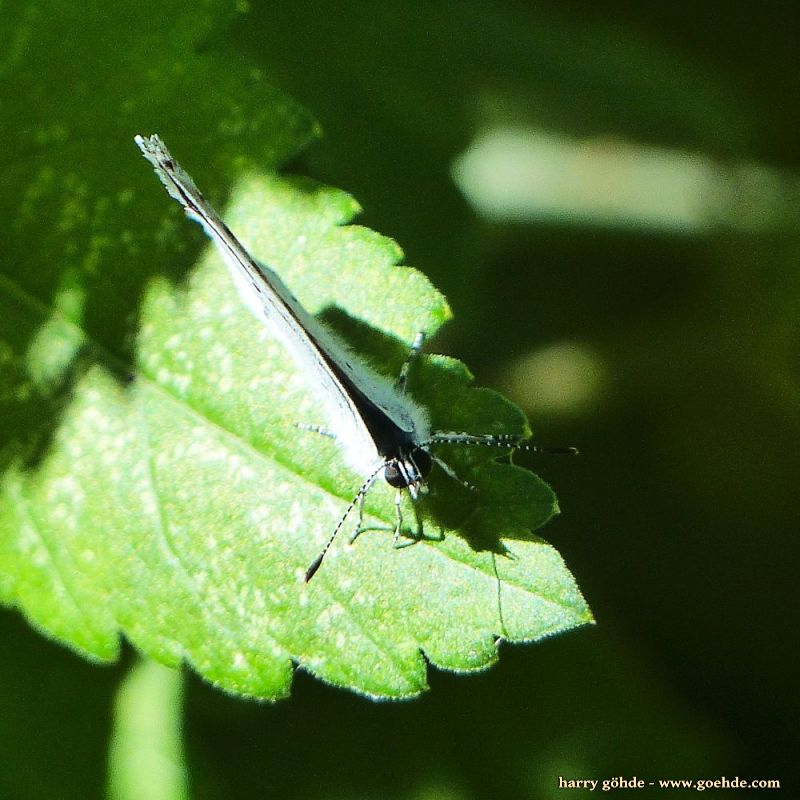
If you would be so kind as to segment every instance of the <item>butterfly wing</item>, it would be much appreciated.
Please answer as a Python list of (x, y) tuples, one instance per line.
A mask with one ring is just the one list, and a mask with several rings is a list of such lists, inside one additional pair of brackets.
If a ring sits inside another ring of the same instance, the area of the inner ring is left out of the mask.
[(424, 412), (406, 398), (398, 396), (389, 382), (365, 365), (313, 316), (307, 312), (275, 272), (253, 258), (199, 191), (192, 179), (172, 157), (159, 137), (155, 135), (148, 137), (136, 136), (135, 141), (172, 197), (180, 203), (187, 215), (199, 223), (218, 248), (246, 305), (265, 322), (290, 355), (325, 408), (328, 424), (344, 449), (351, 466), (365, 476), (373, 473), (381, 456), (355, 399), (357, 392), (367, 398), (399, 428), (416, 441), (427, 438), (429, 427)]

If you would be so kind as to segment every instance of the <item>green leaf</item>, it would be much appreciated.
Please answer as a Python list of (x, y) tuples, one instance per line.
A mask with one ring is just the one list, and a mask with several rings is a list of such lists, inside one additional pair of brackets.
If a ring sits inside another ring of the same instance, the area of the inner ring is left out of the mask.
[[(288, 694), (294, 664), (329, 682), (375, 697), (410, 697), (425, 688), (426, 662), (459, 672), (484, 668), (497, 658), (497, 639), (531, 641), (591, 621), (591, 614), (556, 550), (530, 533), (558, 511), (553, 493), (537, 476), (504, 462), (486, 448), (442, 448), (442, 456), (479, 489), (476, 496), (440, 473), (422, 510), (429, 538), (395, 550), (387, 531), (365, 531), (351, 546), (344, 531), (312, 583), (302, 577), (352, 498), (361, 480), (344, 466), (336, 442), (297, 430), (297, 423), (325, 423), (313, 394), (259, 322), (244, 308), (214, 252), (207, 246), (196, 267), (188, 269), (204, 239), (164, 194), (129, 140), (139, 124), (105, 154), (92, 141), (42, 146), (33, 158), (37, 169), (4, 179), (1, 197), (15, 228), (0, 280), (0, 381), (2, 481), (0, 500), (0, 601), (15, 605), (39, 628), (93, 659), (116, 659), (120, 632), (138, 649), (164, 664), (189, 663), (199, 674), (230, 692), (272, 699)], [(261, 106), (253, 125), (232, 131), (220, 124), (201, 142), (164, 139), (211, 197), (220, 195), (194, 163), (209, 162), (223, 174), (236, 173), (225, 209), (228, 222), (254, 254), (277, 269), (304, 305), (324, 319), (387, 375), (395, 376), (417, 331), (432, 333), (450, 316), (447, 304), (420, 272), (396, 266), (402, 254), (393, 241), (348, 223), (359, 208), (348, 194), (310, 182), (254, 170), (258, 161), (268, 168), (302, 146), (315, 128), (306, 114), (262, 84), (248, 88), (234, 69), (220, 79), (208, 54), (187, 56), (185, 17), (173, 9), (152, 53), (131, 48), (130, 63), (163, 60), (148, 88), (160, 87), (165, 108), (197, 99), (197, 114), (211, 116), (238, 95)], [(424, 356), (412, 372), (410, 391), (429, 407), (436, 429), (525, 434), (522, 413), (491, 391), (471, 389), (467, 368), (444, 356)], [(366, 501), (367, 520), (379, 528), (393, 525), (393, 493), (377, 484)], [(85, 34), (89, 55), (108, 58), (93, 29)], [(203, 80), (230, 85), (228, 94), (204, 91)], [(130, 319), (131, 302), (142, 298), (136, 326)], [(146, 85), (128, 99), (134, 106), (148, 95)], [(169, 66), (180, 79), (157, 81)], [(42, 234), (41, 218), (59, 220)], [(120, 138), (121, 122), (107, 138)]]

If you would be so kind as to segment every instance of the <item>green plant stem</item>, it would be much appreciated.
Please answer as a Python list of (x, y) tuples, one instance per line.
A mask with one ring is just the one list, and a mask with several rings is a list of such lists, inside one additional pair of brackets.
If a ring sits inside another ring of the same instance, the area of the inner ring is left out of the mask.
[(182, 711), (183, 683), (181, 670), (170, 669), (150, 660), (140, 660), (133, 667), (119, 687), (114, 706), (114, 726), (109, 749), (109, 774), (108, 795), (111, 800), (187, 800), (189, 796), (188, 781), (182, 742)]

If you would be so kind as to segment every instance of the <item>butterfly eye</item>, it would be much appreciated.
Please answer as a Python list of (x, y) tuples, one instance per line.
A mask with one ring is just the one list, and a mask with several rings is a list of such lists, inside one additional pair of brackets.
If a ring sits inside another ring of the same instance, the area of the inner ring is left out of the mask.
[(394, 488), (402, 489), (408, 487), (409, 483), (408, 477), (404, 470), (400, 469), (399, 462), (390, 462), (385, 465), (384, 477), (388, 484)]

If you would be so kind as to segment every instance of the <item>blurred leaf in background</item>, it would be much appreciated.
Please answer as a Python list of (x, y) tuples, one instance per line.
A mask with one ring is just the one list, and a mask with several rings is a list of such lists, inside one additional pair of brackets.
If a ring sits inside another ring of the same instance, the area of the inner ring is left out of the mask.
[[(678, 3), (662, 8), (615, 2), (530, 7), (518, 2), (408, 3), (378, 1), (322, 8), (316, 3), (256, 5), (236, 17), (230, 5), (115, 7), (19, 4), (4, 10), (2, 75), (7, 164), (0, 179), (0, 208), (23, 224), (9, 233), (2, 258), (26, 277), (25, 289), (129, 362), (146, 268), (175, 279), (193, 264), (203, 239), (163, 226), (163, 205), (140, 200), (155, 195), (128, 139), (134, 131), (166, 130), (173, 150), (207, 153), (194, 177), (220, 205), (235, 173), (273, 167), (314, 134), (312, 123), (292, 106), (285, 111), (263, 77), (312, 109), (328, 135), (304, 155), (302, 172), (352, 192), (366, 208), (365, 223), (395, 237), (451, 301), (456, 314), (448, 340), (484, 382), (518, 388), (541, 439), (580, 446), (580, 460), (535, 465), (559, 490), (565, 515), (548, 531), (592, 598), (600, 624), (597, 631), (506, 654), (496, 669), (469, 681), (439, 674), (424, 701), (400, 706), (373, 706), (301, 679), (291, 701), (272, 709), (243, 704), (190, 682), (186, 736), (196, 796), (248, 797), (277, 787), (298, 796), (494, 797), (556, 797), (557, 775), (592, 778), (626, 774), (712, 778), (722, 774), (789, 779), (796, 749), (795, 643), (783, 619), (795, 593), (797, 462), (789, 443), (798, 440), (798, 241), (791, 194), (796, 172), (798, 11), (777, 1), (760, 7), (755, 25), (752, 6)], [(750, 226), (747, 204), (736, 219), (675, 232), (642, 220), (633, 230), (586, 218), (561, 205), (555, 218), (479, 219), (451, 177), (463, 157), (491, 131), (544, 132), (559, 145), (619, 141), (631, 152), (687, 153), (721, 175), (751, 163), (778, 180), (768, 226)], [(70, 699), (108, 697), (108, 673), (77, 664), (8, 617), (0, 732), (10, 767), (2, 776), (12, 797), (41, 797), (45, 779), (65, 796), (99, 796), (102, 779), (82, 784), (76, 760), (50, 756), (75, 742), (89, 752), (108, 730), (109, 706), (88, 702), (70, 711)], [(46, 451), (50, 420), (82, 372), (83, 344), (60, 334), (41, 344), (48, 328), (32, 327), (6, 310), (6, 324), (16, 335), (16, 350), (43, 371), (28, 378), (28, 396), (13, 396), (17, 417), (0, 423), (39, 445), (24, 454), (34, 462)], [(109, 227), (113, 214), (98, 196), (168, 241), (193, 243), (179, 259), (170, 245), (144, 252), (141, 240)], [(49, 727), (51, 738), (18, 735), (31, 707)], [(65, 267), (57, 286), (39, 264), (54, 260)], [(22, 384), (4, 366), (4, 387)], [(43, 92), (40, 72), (53, 78)]]

